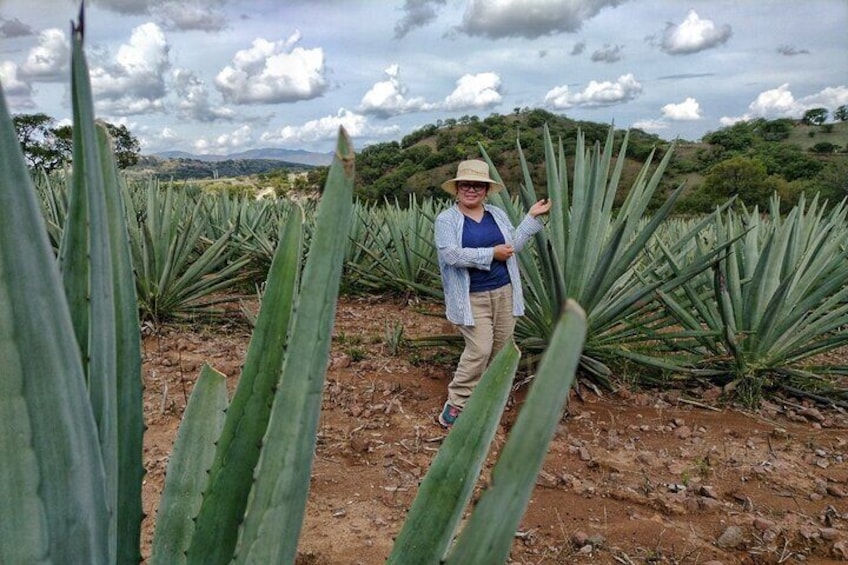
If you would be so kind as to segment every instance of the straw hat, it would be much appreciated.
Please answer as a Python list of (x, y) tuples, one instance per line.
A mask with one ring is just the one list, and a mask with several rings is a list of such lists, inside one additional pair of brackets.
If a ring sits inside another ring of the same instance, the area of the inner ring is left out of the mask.
[(459, 163), (456, 177), (443, 183), (442, 188), (449, 193), (455, 195), (457, 191), (456, 183), (459, 181), (484, 182), (489, 183), (489, 192), (494, 193), (499, 191), (505, 187), (502, 184), (490, 178), (489, 173), (489, 167), (487, 163), (481, 160), (466, 160)]

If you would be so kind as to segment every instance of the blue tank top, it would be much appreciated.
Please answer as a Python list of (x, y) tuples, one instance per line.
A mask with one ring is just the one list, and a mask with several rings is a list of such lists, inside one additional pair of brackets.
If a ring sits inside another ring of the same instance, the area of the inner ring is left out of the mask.
[[(462, 239), (462, 248), (468, 248), (492, 247), (505, 243), (504, 237), (491, 214), (487, 210), (479, 223), (466, 216), (464, 220)], [(481, 292), (496, 289), (510, 283), (509, 274), (505, 262), (493, 259), (488, 271), (469, 267), (470, 281), (470, 292)]]

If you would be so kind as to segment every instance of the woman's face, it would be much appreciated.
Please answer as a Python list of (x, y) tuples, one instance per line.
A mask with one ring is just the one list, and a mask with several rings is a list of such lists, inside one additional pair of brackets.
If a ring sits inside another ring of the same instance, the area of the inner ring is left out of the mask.
[(489, 184), (484, 182), (460, 181), (457, 184), (457, 193), (458, 201), (465, 206), (474, 207), (481, 204), (487, 195)]

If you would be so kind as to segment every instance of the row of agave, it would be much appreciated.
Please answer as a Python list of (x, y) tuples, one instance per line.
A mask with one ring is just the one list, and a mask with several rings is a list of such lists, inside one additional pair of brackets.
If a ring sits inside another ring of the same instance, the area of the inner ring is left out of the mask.
[[(677, 188), (661, 208), (649, 216), (645, 212), (673, 152), (669, 151), (652, 173), (647, 161), (620, 207), (613, 207), (624, 160), (613, 158), (612, 129), (607, 143), (587, 149), (579, 137), (570, 184), (561, 147), (546, 135), (547, 194), (555, 204), (545, 230), (537, 235), (537, 244), (520, 256), (526, 290), (527, 313), (517, 324), (517, 342), (527, 354), (524, 364), (534, 364), (546, 349), (563, 300), (573, 298), (588, 314), (588, 336), (580, 368), (599, 384), (609, 386), (615, 364), (636, 363), (643, 368), (633, 377), (648, 383), (658, 379), (696, 379), (713, 381), (749, 404), (755, 404), (765, 389), (822, 394), (838, 402), (846, 401), (846, 391), (835, 388), (831, 378), (848, 372), (844, 365), (815, 364), (821, 353), (848, 345), (848, 206), (845, 201), (826, 207), (815, 198), (809, 203), (803, 198), (789, 214), (781, 216), (776, 198), (768, 211), (735, 209), (730, 201), (710, 215), (693, 219), (672, 216), (673, 206), (684, 187)], [(223, 194), (204, 196), (152, 181), (145, 186), (121, 184), (128, 204), (130, 240), (142, 316), (158, 320), (176, 314), (195, 314), (213, 309), (217, 300), (230, 299), (266, 274), (283, 226), (298, 207), (286, 200), (274, 201), (235, 199)], [(448, 201), (412, 198), (408, 203), (354, 204), (341, 284), (346, 292), (409, 293), (438, 299), (442, 296), (432, 235), (434, 218)], [(63, 189), (59, 182), (41, 181), (42, 204), (54, 245), (58, 249), (64, 218)], [(493, 199), (517, 220), (536, 195), (527, 163), (522, 159), (524, 182), (518, 195), (497, 194)], [(304, 237), (308, 241), (314, 228), (314, 206), (305, 207)], [(458, 336), (433, 336), (428, 343), (459, 343)], [(617, 153), (626, 154), (627, 137)]]
[[(586, 149), (578, 136), (570, 187), (562, 146), (545, 136), (547, 174), (545, 192), (554, 203), (546, 229), (536, 235), (536, 246), (519, 257), (523, 273), (527, 308), (516, 329), (517, 340), (531, 365), (547, 350), (555, 319), (565, 299), (575, 300), (587, 313), (587, 336), (580, 369), (601, 384), (611, 386), (612, 366), (635, 361), (642, 369), (637, 376), (650, 384), (657, 378), (715, 382), (747, 404), (757, 404), (764, 389), (822, 396), (846, 406), (848, 390), (835, 387), (833, 378), (848, 374), (848, 366), (818, 355), (848, 345), (848, 202), (825, 206), (815, 196), (809, 204), (803, 196), (789, 214), (781, 217), (776, 196), (768, 211), (737, 209), (729, 201), (708, 216), (693, 218), (672, 217), (673, 206), (685, 187), (675, 189), (660, 209), (648, 216), (646, 210), (673, 152), (669, 150), (652, 173), (648, 159), (620, 207), (613, 208), (624, 159), (613, 159), (612, 129), (605, 144)], [(408, 205), (362, 206), (351, 239), (347, 268), (352, 285), (368, 291), (400, 291), (438, 298), (442, 297), (432, 233), (435, 215), (449, 203), (427, 199), (421, 202), (412, 199)], [(538, 196), (519, 145), (524, 181), (518, 195), (495, 194), (492, 201), (507, 210), (516, 223)], [(433, 336), (422, 343), (460, 343), (459, 336)], [(617, 154), (625, 155), (627, 135)]]
[[(196, 235), (160, 240), (154, 236), (164, 232), (168, 208), (148, 203), (148, 223), (161, 220), (133, 245), (135, 209), (125, 201), (107, 129), (95, 121), (81, 25), (72, 29), (73, 171), (63, 209), (62, 229), (57, 231), (45, 222), (0, 89), (0, 367), (0, 458), (0, 563), (139, 563), (140, 549), (143, 420), (138, 283), (134, 271), (157, 272), (159, 282), (167, 276), (142, 260), (181, 254)], [(337, 234), (348, 229), (353, 217), (354, 152), (345, 131), (340, 130), (335, 157), (310, 229), (302, 209), (294, 206), (280, 225), (257, 320), (236, 391), (229, 400), (223, 376), (205, 365), (193, 390), (168, 465), (166, 482), (157, 517), (150, 563), (294, 563), (306, 503), (334, 314), (348, 242)], [(389, 558), (389, 563), (503, 563), (506, 559), (575, 374), (585, 333), (585, 314), (575, 302), (564, 303), (525, 405), (498, 457), (492, 482), (456, 535), (499, 422), (519, 360), (519, 349), (507, 346), (494, 359), (464, 417), (448, 435), (428, 471)], [(209, 237), (209, 255), (219, 239), (207, 233), (196, 237)]]

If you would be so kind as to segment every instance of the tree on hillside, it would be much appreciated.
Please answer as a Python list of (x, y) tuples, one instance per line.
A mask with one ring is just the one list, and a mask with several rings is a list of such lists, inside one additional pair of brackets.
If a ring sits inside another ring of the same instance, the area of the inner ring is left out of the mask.
[(747, 121), (742, 121), (714, 132), (710, 132), (703, 136), (703, 141), (709, 144), (719, 146), (726, 152), (742, 152), (752, 147), (756, 141), (756, 136), (754, 131), (754, 124)]
[(28, 166), (34, 169), (42, 169), (49, 173), (62, 165), (64, 157), (57, 147), (54, 126), (55, 119), (43, 113), (15, 115), (12, 119), (21, 148)]
[(802, 118), (802, 123), (809, 125), (822, 125), (827, 120), (828, 114), (828, 109), (819, 107), (821, 108), (813, 108), (805, 112)]
[(843, 122), (848, 121), (848, 105), (843, 104), (838, 107), (833, 113), (833, 118), (838, 121)]
[[(54, 126), (55, 119), (43, 113), (36, 114), (22, 114), (13, 116), (13, 123), (25, 158), (29, 167), (49, 173), (61, 167), (72, 159), (73, 137), (73, 129), (71, 125)], [(137, 163), (140, 155), (140, 144), (136, 137), (123, 125), (118, 126), (105, 122), (107, 128), (113, 139), (117, 163), (120, 168), (125, 168)]]
[(117, 126), (107, 122), (106, 125), (115, 145), (115, 154), (118, 166), (121, 169), (137, 164), (140, 153), (140, 145), (138, 140), (128, 129), (125, 125)]
[(765, 164), (757, 158), (739, 157), (733, 157), (717, 164), (711, 168), (704, 181), (703, 189), (710, 197), (725, 200), (733, 196), (737, 196), (748, 206), (758, 205), (762, 207), (767, 206), (773, 184), (768, 182), (769, 176)]
[(788, 138), (793, 128), (793, 122), (791, 119), (783, 118), (784, 119), (768, 120), (763, 120), (757, 129), (758, 132), (765, 141), (781, 141)]

